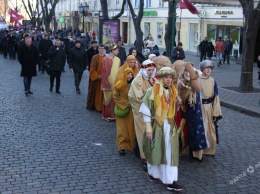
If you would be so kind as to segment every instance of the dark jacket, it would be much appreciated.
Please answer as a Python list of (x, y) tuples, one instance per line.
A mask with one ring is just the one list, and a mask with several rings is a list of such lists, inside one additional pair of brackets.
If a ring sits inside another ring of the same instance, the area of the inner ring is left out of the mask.
[(24, 45), (20, 47), (18, 53), (18, 60), (22, 67), (21, 72), (21, 76), (26, 77), (36, 76), (37, 75), (36, 70), (36, 66), (39, 62), (39, 58), (37, 49), (36, 47), (32, 45), (29, 47), (28, 47), (25, 45)]
[(94, 50), (92, 46), (91, 48), (87, 50), (88, 62), (89, 65), (93, 56), (99, 53), (98, 48), (98, 47), (95, 49)]
[(65, 65), (66, 61), (66, 54), (65, 50), (60, 47), (58, 51), (57, 48), (57, 46), (53, 46), (49, 49), (48, 56), (49, 54), (50, 64), (50, 70), (55, 71), (62, 71)]
[(39, 47), (40, 41), (41, 40), (37, 37), (35, 40), (33, 36), (32, 39), (32, 43), (38, 50)]
[(212, 42), (209, 42), (207, 46), (207, 56), (211, 58), (213, 55), (213, 53), (215, 49), (214, 48), (214, 44), (213, 46)]
[(180, 49), (177, 47), (173, 49), (172, 53), (172, 57), (174, 60), (174, 61), (178, 60), (182, 60), (185, 59), (185, 54), (183, 49), (182, 48)]
[(48, 53), (51, 46), (53, 46), (53, 42), (49, 39), (45, 40), (46, 39), (42, 39), (39, 44), (39, 49), (38, 47), (39, 51), (39, 54), (43, 55), (40, 57), (45, 60), (48, 59), (49, 59), (49, 57)]
[(62, 40), (64, 44), (65, 48), (65, 51), (67, 55), (69, 51), (69, 48), (70, 40), (67, 38), (63, 38)]
[(69, 53), (69, 57), (68, 62), (70, 70), (72, 67), (74, 71), (82, 72), (87, 68), (85, 67), (89, 66), (88, 61), (87, 52), (85, 51), (85, 47), (83, 47), (82, 44), (80, 48), (75, 47), (75, 46), (71, 49)]
[(206, 40), (205, 40), (201, 41), (201, 43), (199, 44), (199, 48), (201, 52), (205, 52), (207, 48), (208, 44), (208, 41)]
[(233, 44), (231, 40), (226, 40), (224, 43), (224, 52), (230, 52), (232, 50), (233, 46)]
[(125, 62), (126, 58), (126, 53), (125, 48), (121, 47), (118, 47), (118, 50), (119, 52), (117, 56), (120, 60), (121, 61), (121, 65)]

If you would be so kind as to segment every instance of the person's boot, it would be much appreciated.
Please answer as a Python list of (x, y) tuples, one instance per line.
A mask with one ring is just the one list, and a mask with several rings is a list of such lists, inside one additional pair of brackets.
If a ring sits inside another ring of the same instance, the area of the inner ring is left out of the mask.
[(79, 87), (76, 88), (76, 93), (79, 94), (81, 93)]
[(52, 92), (53, 90), (53, 86), (50, 86), (49, 91)]
[(60, 89), (59, 91), (59, 86), (57, 87), (56, 85), (56, 92), (57, 94), (61, 94)]

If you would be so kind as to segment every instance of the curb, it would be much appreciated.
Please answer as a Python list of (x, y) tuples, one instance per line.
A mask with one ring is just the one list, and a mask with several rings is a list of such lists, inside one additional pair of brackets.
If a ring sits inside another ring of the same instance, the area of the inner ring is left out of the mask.
[(237, 111), (241, 113), (243, 113), (247, 115), (255, 117), (260, 118), (260, 113), (258, 112), (253, 111), (242, 107), (237, 105), (222, 101), (220, 101), (221, 106)]

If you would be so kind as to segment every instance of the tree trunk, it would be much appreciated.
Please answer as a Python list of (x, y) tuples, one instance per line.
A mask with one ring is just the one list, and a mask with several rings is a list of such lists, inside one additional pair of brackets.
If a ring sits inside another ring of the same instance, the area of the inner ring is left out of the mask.
[(245, 23), (243, 28), (243, 32), (242, 57), (241, 75), (240, 80), (239, 89), (245, 91), (252, 91), (253, 89), (253, 73), (254, 55), (256, 36), (257, 30), (259, 25), (259, 21), (256, 20), (254, 12), (254, 2), (252, 1), (248, 1), (246, 2), (242, 2), (241, 5), (242, 5), (245, 19)]
[(44, 23), (45, 27), (45, 31), (48, 32), (50, 29), (50, 22), (45, 20)]
[(166, 56), (170, 57), (171, 53), (171, 47), (172, 31), (172, 26), (173, 18), (173, 14), (177, 14), (173, 12), (173, 1), (169, 1), (168, 4), (168, 12), (167, 25), (167, 29), (164, 37), (166, 48)]
[(143, 32), (142, 32), (140, 24), (139, 25), (137, 21), (134, 21), (134, 24), (136, 36), (136, 42), (135, 46), (138, 52), (142, 53), (143, 37)]

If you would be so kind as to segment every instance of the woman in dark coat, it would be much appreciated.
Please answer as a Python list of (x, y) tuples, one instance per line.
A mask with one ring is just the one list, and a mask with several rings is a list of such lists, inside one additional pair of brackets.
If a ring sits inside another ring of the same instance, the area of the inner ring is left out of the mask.
[(213, 42), (209, 42), (206, 49), (208, 59), (209, 59), (210, 61), (213, 56), (214, 49), (214, 45), (211, 43)]
[(24, 77), (24, 81), (25, 93), (26, 97), (29, 94), (33, 94), (30, 89), (32, 77), (37, 75), (36, 70), (36, 66), (39, 62), (38, 52), (36, 47), (32, 45), (32, 41), (30, 37), (26, 37), (25, 40), (25, 45), (21, 46), (18, 53), (18, 60), (22, 67), (21, 72), (21, 76)]

